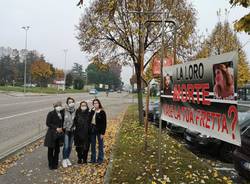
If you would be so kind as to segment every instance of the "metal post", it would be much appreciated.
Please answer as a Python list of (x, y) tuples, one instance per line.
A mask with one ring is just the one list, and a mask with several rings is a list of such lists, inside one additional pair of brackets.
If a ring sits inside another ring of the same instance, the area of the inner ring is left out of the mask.
[[(164, 37), (165, 33), (164, 31), (165, 25), (166, 13), (165, 10), (162, 14), (162, 23), (161, 27), (162, 31), (161, 36), (161, 58), (160, 62), (161, 64), (161, 68), (160, 85), (160, 115), (161, 117), (162, 111), (162, 107), (161, 109), (162, 104), (162, 100), (161, 95), (163, 88), (163, 67), (164, 51)], [(162, 125), (162, 121), (160, 116), (159, 121), (159, 126), (158, 143), (158, 166), (160, 174), (162, 173), (161, 170), (161, 141)]]
[[(176, 32), (177, 34), (176, 21), (172, 18), (170, 18), (166, 19), (166, 11), (161, 12), (157, 11), (142, 11), (144, 12), (138, 11), (128, 11), (128, 13), (137, 13), (142, 14), (140, 13), (147, 14), (157, 14), (162, 15), (162, 19), (161, 21), (155, 20), (150, 20), (145, 22), (157, 22), (161, 23), (162, 26), (161, 45), (161, 67), (160, 90), (160, 107), (162, 106), (162, 102), (161, 93), (164, 88), (163, 75), (163, 68), (164, 50), (164, 36), (165, 30), (164, 30), (166, 21), (167, 22), (172, 23), (175, 25), (174, 36), (174, 65), (176, 62)], [(158, 167), (160, 175), (162, 175), (161, 162), (161, 138), (162, 126), (162, 122), (161, 117), (159, 119), (159, 126), (158, 145)], [(161, 116), (162, 112), (162, 108), (160, 108), (160, 116)]]
[(22, 29), (24, 29), (26, 34), (25, 35), (25, 52), (24, 67), (24, 93), (26, 93), (26, 72), (27, 58), (27, 33), (30, 27), (31, 26), (23, 26)]
[(64, 73), (64, 85), (63, 92), (66, 88), (66, 63), (67, 51), (69, 50), (65, 49), (63, 50), (65, 55), (65, 60)]

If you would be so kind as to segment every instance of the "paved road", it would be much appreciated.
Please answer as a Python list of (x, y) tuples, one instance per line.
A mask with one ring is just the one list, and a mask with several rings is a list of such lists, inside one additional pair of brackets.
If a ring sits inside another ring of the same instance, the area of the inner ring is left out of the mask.
[[(58, 183), (59, 176), (61, 177), (57, 171), (49, 171), (47, 164), (47, 149), (41, 145), (38, 149), (31, 153), (24, 154), (24, 158), (16, 162), (15, 166), (9, 169), (6, 174), (0, 176), (0, 184), (12, 184), (16, 183), (21, 184)], [(114, 118), (118, 115), (125, 110), (128, 105), (132, 100), (127, 93), (118, 94), (116, 93), (110, 93), (108, 98), (104, 94), (100, 94), (98, 98), (100, 99), (102, 103), (107, 114), (108, 119)], [(53, 100), (57, 96), (49, 96), (45, 97), (35, 97), (31, 100), (32, 99), (26, 97), (19, 101), (24, 103), (28, 98), (31, 103), (34, 103), (33, 110), (37, 110), (45, 108), (50, 108)], [(21, 121), (24, 126), (25, 120), (23, 121), (24, 117), (31, 120), (25, 123), (31, 124), (36, 124), (39, 122), (45, 124), (44, 119), (49, 109), (42, 111), (37, 113), (35, 112), (31, 114), (23, 116), (19, 116)], [(76, 94), (71, 96), (78, 100), (83, 99), (93, 99), (93, 96), (89, 96), (88, 94)], [(74, 150), (72, 153), (72, 163), (76, 164), (77, 160)], [(62, 95), (57, 98), (62, 99), (64, 102), (67, 95)], [(45, 102), (34, 102), (42, 99), (51, 101)], [(36, 108), (40, 103), (43, 104), (40, 108)], [(29, 130), (22, 129), (27, 133)], [(7, 135), (13, 138), (15, 136)], [(22, 112), (26, 112), (25, 108)], [(60, 160), (62, 155), (60, 152)], [(18, 121), (14, 123), (18, 124)]]
[[(83, 100), (91, 100), (95, 97), (87, 93), (75, 94), (48, 95), (44, 96), (23, 96), (19, 94), (15, 95), (1, 94), (0, 92), (0, 103), (1, 101), (0, 110), (0, 154), (12, 147), (17, 145), (37, 135), (46, 128), (45, 122), (47, 113), (52, 109), (53, 109), (52, 104), (56, 101), (61, 100), (64, 104), (68, 96), (74, 97), (77, 103)], [(112, 101), (108, 102), (112, 98), (122, 99), (127, 93), (118, 94), (116, 93), (111, 93), (107, 98), (104, 93), (100, 93), (97, 95), (104, 103), (104, 105), (111, 105)]]

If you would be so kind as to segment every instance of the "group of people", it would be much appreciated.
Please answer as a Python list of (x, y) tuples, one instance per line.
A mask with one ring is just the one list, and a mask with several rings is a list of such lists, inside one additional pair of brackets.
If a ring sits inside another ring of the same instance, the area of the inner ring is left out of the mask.
[[(62, 166), (65, 168), (72, 165), (70, 161), (70, 156), (73, 144), (73, 141), (76, 149), (78, 160), (78, 164), (84, 164), (88, 162), (88, 151), (91, 144), (91, 163), (97, 163), (101, 164), (104, 160), (104, 136), (105, 134), (107, 121), (106, 114), (101, 103), (99, 99), (94, 99), (92, 103), (93, 107), (90, 109), (86, 101), (82, 101), (76, 110), (75, 100), (69, 96), (66, 101), (65, 109), (64, 107), (63, 109), (62, 102), (59, 101), (53, 104), (54, 110), (48, 113), (47, 117), (46, 122), (48, 129), (45, 137), (44, 146), (48, 147), (48, 163), (49, 169), (53, 170), (58, 168), (59, 156), (60, 151), (60, 147), (63, 146), (63, 155)], [(98, 141), (98, 156), (96, 160), (96, 138)]]

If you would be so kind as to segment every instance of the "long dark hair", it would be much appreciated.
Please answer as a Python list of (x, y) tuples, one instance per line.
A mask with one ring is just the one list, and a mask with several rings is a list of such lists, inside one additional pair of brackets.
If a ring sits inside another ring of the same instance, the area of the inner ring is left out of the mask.
[(79, 106), (77, 110), (79, 111), (83, 111), (81, 110), (81, 106), (84, 102), (87, 106), (86, 112), (87, 111), (89, 111), (88, 103), (85, 101), (81, 101)]
[(94, 107), (94, 103), (95, 101), (99, 103), (99, 108), (102, 109), (103, 109), (103, 107), (99, 99), (97, 99), (97, 98), (93, 100), (92, 104)]

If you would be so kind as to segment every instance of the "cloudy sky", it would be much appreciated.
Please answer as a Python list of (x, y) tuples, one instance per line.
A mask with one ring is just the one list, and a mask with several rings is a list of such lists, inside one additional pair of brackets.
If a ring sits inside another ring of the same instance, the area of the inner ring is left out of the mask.
[[(46, 59), (57, 67), (60, 68), (64, 68), (64, 54), (63, 49), (68, 49), (67, 60), (67, 64), (66, 68), (70, 69), (73, 63), (76, 62), (82, 64), (85, 68), (88, 64), (88, 58), (85, 54), (81, 52), (75, 37), (76, 33), (75, 27), (78, 23), (80, 17), (84, 10), (76, 7), (78, 0), (1, 0), (0, 13), (0, 23), (1, 27), (0, 32), (0, 46), (15, 48), (20, 49), (24, 48), (25, 36), (25, 32), (20, 27), (27, 25), (32, 27), (28, 32), (28, 50), (36, 50), (45, 55)], [(231, 10), (228, 16), (229, 23), (232, 22), (249, 12), (249, 9), (239, 8), (230, 8), (229, 0), (218, 0), (216, 2), (211, 3), (211, 0), (188, 0), (188, 2), (192, 2), (197, 11), (198, 22), (197, 22), (200, 33), (205, 33), (206, 28), (210, 32), (218, 21), (216, 11), (221, 9), (223, 13), (225, 9)], [(128, 82), (132, 72), (132, 69), (128, 67), (123, 67), (122, 77), (123, 81)], [(243, 33), (238, 33), (240, 39), (243, 44), (250, 40), (250, 36)], [(243, 48), (247, 52), (248, 60), (250, 62), (250, 42)], [(222, 20), (226, 17), (223, 15)]]

